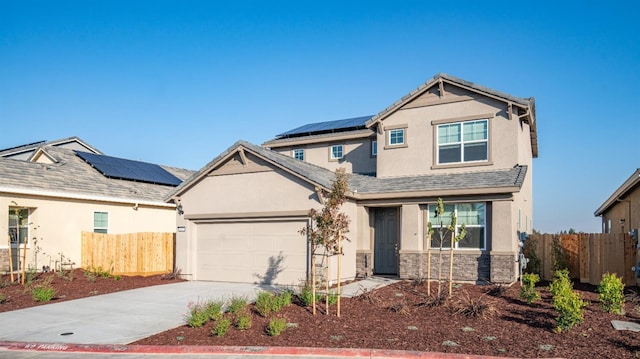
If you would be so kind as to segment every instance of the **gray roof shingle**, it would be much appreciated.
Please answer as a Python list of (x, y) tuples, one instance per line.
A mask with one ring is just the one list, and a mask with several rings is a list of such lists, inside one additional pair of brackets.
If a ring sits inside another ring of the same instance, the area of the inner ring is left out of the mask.
[[(441, 191), (463, 189), (467, 190), (493, 188), (518, 188), (522, 186), (527, 170), (527, 166), (515, 166), (514, 168), (460, 173), (436, 174), (403, 177), (383, 178), (357, 174), (350, 174), (349, 186), (350, 190), (359, 194), (376, 194), (395, 193), (399, 195), (404, 192), (429, 191)], [(334, 177), (334, 172), (319, 166), (311, 164), (241, 140), (237, 142), (213, 160), (190, 178), (177, 187), (166, 199), (185, 190), (193, 181), (206, 174), (218, 164), (221, 160), (241, 147), (284, 168), (313, 183), (327, 189), (331, 187)]]
[[(58, 163), (48, 164), (31, 162), (12, 159), (0, 158), (0, 187), (5, 191), (35, 192), (58, 196), (64, 198), (82, 196), (101, 198), (118, 199), (125, 201), (142, 201), (162, 203), (166, 194), (172, 191), (175, 187), (154, 184), (107, 178), (77, 156), (73, 150), (54, 146), (43, 146), (42, 149), (50, 156), (56, 159)], [(183, 181), (194, 172), (186, 170), (163, 166), (161, 166)]]

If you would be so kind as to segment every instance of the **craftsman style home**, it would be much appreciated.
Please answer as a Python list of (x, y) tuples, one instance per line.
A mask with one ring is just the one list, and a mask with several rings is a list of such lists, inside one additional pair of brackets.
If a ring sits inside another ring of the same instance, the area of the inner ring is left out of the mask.
[(4, 212), (4, 220), (0, 220), (0, 233), (8, 233), (0, 243), (0, 271), (17, 270), (23, 267), (40, 270), (44, 266), (53, 269), (66, 265), (79, 267), (81, 262), (81, 231), (116, 234), (142, 232), (175, 232), (175, 204), (164, 202), (164, 197), (194, 172), (107, 156), (76, 136), (49, 142), (44, 141), (0, 150), (0, 206)]
[[(342, 279), (375, 275), (387, 275), (405, 278), (427, 277), (430, 253), (433, 273), (441, 242), (428, 233), (429, 222), (434, 227), (447, 226), (451, 212), (457, 215), (456, 233), (465, 223), (467, 235), (450, 249), (450, 236), (445, 237), (443, 259), (454, 254), (454, 280), (463, 281), (514, 282), (518, 275), (517, 262), (521, 235), (532, 229), (532, 161), (538, 154), (534, 98), (516, 97), (445, 74), (440, 73), (376, 115), (307, 125), (283, 133), (259, 146), (239, 140), (175, 189), (166, 199), (178, 207), (176, 262), (185, 277), (191, 279), (295, 285), (306, 279), (310, 271), (310, 253), (307, 239), (298, 232), (309, 224), (308, 209), (321, 207), (322, 191), (330, 188), (337, 168), (345, 168), (350, 175), (348, 200), (341, 209), (351, 218), (348, 236), (350, 240), (343, 246)], [(338, 279), (334, 257), (320, 264), (332, 280)], [(436, 218), (434, 205), (439, 197), (445, 201), (445, 215)]]

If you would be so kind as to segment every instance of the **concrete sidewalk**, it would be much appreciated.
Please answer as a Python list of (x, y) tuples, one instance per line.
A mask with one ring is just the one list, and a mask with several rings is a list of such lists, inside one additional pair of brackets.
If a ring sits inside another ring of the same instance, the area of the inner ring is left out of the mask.
[[(170, 329), (183, 325), (188, 303), (193, 302), (211, 300), (228, 300), (234, 296), (241, 296), (253, 301), (259, 291), (273, 289), (274, 287), (237, 283), (191, 281), (141, 288), (108, 294), (0, 313), (0, 341), (13, 342), (42, 343), (107, 344), (127, 344)], [(350, 297), (374, 288), (392, 283), (390, 279), (373, 277), (365, 280), (351, 283), (342, 288), (343, 296)]]

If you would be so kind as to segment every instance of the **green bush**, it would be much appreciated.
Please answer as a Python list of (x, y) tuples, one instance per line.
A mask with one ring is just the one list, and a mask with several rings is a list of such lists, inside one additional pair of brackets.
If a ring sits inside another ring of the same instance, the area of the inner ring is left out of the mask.
[(555, 278), (550, 286), (550, 291), (553, 297), (553, 306), (560, 315), (556, 318), (557, 324), (556, 331), (559, 332), (570, 329), (583, 321), (583, 308), (588, 305), (577, 292), (573, 291), (573, 285), (568, 276), (568, 270), (564, 269), (555, 272)]
[(228, 312), (234, 314), (243, 312), (247, 311), (248, 305), (248, 299), (245, 297), (241, 297), (236, 296), (232, 297), (231, 301), (227, 309)]
[(522, 285), (520, 294), (520, 298), (525, 299), (528, 304), (530, 304), (535, 301), (539, 300), (541, 298), (539, 292), (535, 289), (535, 285), (539, 282), (540, 278), (538, 274), (532, 273), (526, 273), (522, 275)]
[(332, 292), (327, 295), (329, 305), (335, 305), (337, 302), (338, 298), (338, 294), (334, 292)]
[(259, 315), (263, 317), (267, 317), (271, 312), (274, 305), (275, 298), (273, 294), (269, 292), (263, 291), (258, 293), (255, 304), (255, 308)]
[(227, 318), (223, 317), (216, 321), (215, 324), (212, 329), (211, 333), (216, 336), (224, 336), (227, 332), (231, 325), (231, 321)]
[(210, 314), (207, 310), (206, 303), (198, 302), (188, 304), (188, 311), (185, 317), (185, 321), (189, 327), (200, 327), (204, 326), (210, 318)]
[(274, 312), (278, 312), (282, 310), (284, 308), (290, 305), (291, 305), (292, 301), (293, 294), (290, 290), (286, 290), (281, 292), (275, 296), (272, 308), (273, 313)]
[(283, 318), (274, 318), (270, 320), (269, 324), (266, 329), (267, 334), (270, 336), (277, 336), (281, 334), (286, 328), (286, 320)]
[(5, 294), (0, 293), (0, 304), (4, 303), (6, 299), (4, 295)]
[[(311, 285), (307, 281), (302, 288), (300, 293), (298, 296), (298, 298), (303, 306), (307, 307), (311, 305), (313, 300), (313, 289)], [(316, 302), (318, 301), (320, 296), (316, 293)]]
[(252, 325), (252, 321), (251, 314), (248, 312), (244, 312), (236, 315), (235, 321), (235, 325), (237, 329), (241, 330), (245, 330), (250, 329)]
[(56, 294), (56, 290), (49, 285), (41, 285), (43, 286), (38, 286), (33, 288), (31, 292), (32, 296), (33, 299), (37, 302), (48, 302), (54, 298)]
[(206, 312), (208, 318), (212, 320), (217, 320), (221, 318), (223, 313), (222, 310), (223, 306), (223, 302), (219, 301), (209, 301), (205, 303), (204, 309)]
[(599, 294), (600, 305), (603, 310), (610, 313), (620, 314), (624, 314), (624, 305), (625, 301), (624, 294), (624, 285), (621, 278), (618, 277), (614, 274), (606, 273), (603, 277), (597, 289)]

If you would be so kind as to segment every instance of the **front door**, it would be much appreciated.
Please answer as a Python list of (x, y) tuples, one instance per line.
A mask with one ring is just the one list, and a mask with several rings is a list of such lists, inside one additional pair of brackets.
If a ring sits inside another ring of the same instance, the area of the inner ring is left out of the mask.
[(374, 212), (374, 274), (394, 275), (398, 275), (398, 208), (377, 208)]

